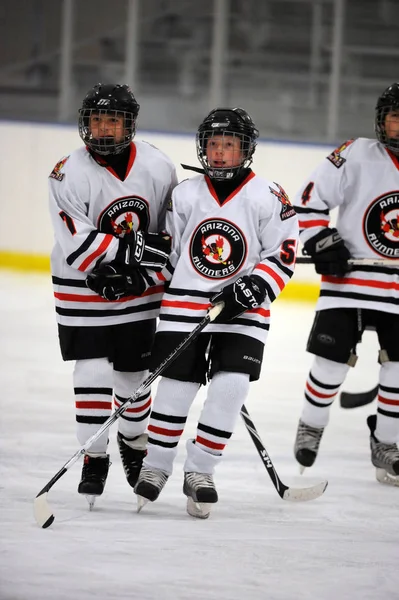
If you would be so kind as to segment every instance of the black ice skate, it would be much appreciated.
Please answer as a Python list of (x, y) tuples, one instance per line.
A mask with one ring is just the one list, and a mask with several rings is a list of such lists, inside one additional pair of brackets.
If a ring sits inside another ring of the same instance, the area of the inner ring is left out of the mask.
[(300, 419), (298, 426), (294, 449), (295, 458), (301, 466), (299, 471), (303, 474), (304, 469), (313, 465), (316, 459), (320, 443), (325, 428), (318, 428), (312, 427), (306, 424)]
[(213, 476), (209, 474), (190, 472), (185, 472), (184, 477), (183, 492), (187, 497), (187, 510), (188, 514), (194, 517), (204, 519), (208, 518), (211, 510), (211, 505), (218, 501), (218, 496), (213, 479)]
[(376, 468), (376, 477), (379, 482), (395, 486), (399, 486), (399, 452), (398, 447), (395, 443), (389, 444), (379, 442), (375, 435), (377, 420), (376, 415), (370, 415), (367, 419), (367, 423), (370, 430), (370, 437), (371, 459), (372, 463)]
[(86, 454), (85, 453), (81, 479), (78, 488), (78, 493), (85, 495), (89, 503), (90, 511), (93, 508), (96, 497), (102, 495), (108, 474), (110, 463), (109, 455), (97, 456), (96, 457)]
[(159, 469), (143, 466), (140, 473), (137, 483), (134, 489), (137, 496), (137, 510), (139, 513), (148, 501), (153, 502), (157, 499), (167, 481), (169, 476), (166, 472)]
[(142, 434), (134, 439), (128, 439), (118, 432), (117, 436), (117, 440), (120, 454), (124, 471), (128, 482), (131, 487), (134, 488), (137, 482), (139, 476), (143, 461), (147, 453), (146, 446), (148, 438), (147, 434)]

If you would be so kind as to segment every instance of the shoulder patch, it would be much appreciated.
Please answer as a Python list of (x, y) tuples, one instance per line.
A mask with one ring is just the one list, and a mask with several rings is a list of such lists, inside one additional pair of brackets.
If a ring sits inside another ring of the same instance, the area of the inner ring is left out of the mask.
[(284, 189), (280, 185), (275, 182), (273, 182), (277, 189), (277, 190), (269, 186), (269, 189), (272, 194), (278, 198), (282, 205), (280, 213), (280, 219), (283, 221), (295, 215), (296, 213), (294, 208), (291, 203), (287, 194)]
[(355, 141), (355, 139), (351, 139), (346, 141), (332, 152), (332, 153), (327, 156), (327, 158), (336, 168), (340, 168), (346, 161), (346, 159), (341, 156), (341, 153)]
[(67, 161), (69, 157), (70, 156), (67, 156), (60, 160), (55, 166), (51, 172), (49, 176), (49, 177), (58, 180), (56, 181), (61, 181), (65, 178), (65, 173), (60, 172)]

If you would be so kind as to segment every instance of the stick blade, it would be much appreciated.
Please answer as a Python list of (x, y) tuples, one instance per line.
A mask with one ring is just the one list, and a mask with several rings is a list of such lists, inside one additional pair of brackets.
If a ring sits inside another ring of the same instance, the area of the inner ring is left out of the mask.
[(370, 391), (357, 393), (343, 392), (340, 395), (340, 404), (342, 408), (349, 409), (363, 406), (373, 402), (378, 393), (379, 386), (378, 385)]
[(55, 518), (53, 514), (47, 501), (47, 492), (38, 494), (34, 501), (34, 516), (39, 526), (43, 528), (47, 528), (51, 526)]
[(282, 499), (293, 502), (301, 502), (306, 501), (313, 500), (321, 496), (325, 491), (328, 485), (328, 481), (323, 481), (318, 484), (307, 488), (294, 488), (288, 487), (284, 492)]

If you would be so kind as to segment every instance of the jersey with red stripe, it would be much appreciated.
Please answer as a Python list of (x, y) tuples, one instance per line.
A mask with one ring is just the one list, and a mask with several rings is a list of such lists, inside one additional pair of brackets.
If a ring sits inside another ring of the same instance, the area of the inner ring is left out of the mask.
[[(294, 203), (299, 219), (301, 241), (305, 242), (330, 224), (330, 210), (337, 208), (337, 228), (353, 258), (399, 259), (399, 159), (376, 140), (359, 138), (344, 143), (330, 154), (315, 170), (300, 189)], [(344, 307), (353, 307), (399, 313), (399, 267), (387, 266), (363, 266), (354, 268), (343, 277), (322, 276), (320, 296), (315, 310)]]
[(171, 210), (167, 214), (167, 228), (173, 239), (170, 262), (163, 274), (170, 282), (162, 301), (160, 317), (159, 331), (188, 331), (205, 316), (210, 304), (210, 297), (241, 276), (256, 274), (264, 280), (267, 291), (267, 299), (260, 307), (247, 311), (231, 324), (209, 324), (208, 332), (227, 332), (244, 334), (265, 342), (269, 326), (270, 304), (280, 293), (293, 274), (298, 238), (298, 224), (295, 212), (282, 187), (257, 176), (251, 171), (239, 187), (221, 204), (207, 175), (198, 175), (181, 183), (173, 190)]
[(114, 259), (119, 245), (119, 238), (133, 229), (154, 232), (159, 232), (165, 228), (166, 209), (177, 180), (176, 170), (169, 158), (156, 148), (144, 141), (135, 141), (130, 148), (130, 155), (125, 179), (121, 180), (113, 169), (98, 163), (84, 146), (78, 149), (55, 165), (49, 179), (50, 213), (55, 235), (55, 243), (51, 256), (51, 263), (57, 318), (59, 324), (75, 326), (98, 326), (123, 323), (157, 317), (163, 290), (163, 283), (149, 289), (142, 297), (126, 297), (112, 303), (103, 299), (85, 286), (86, 276), (99, 264), (106, 264)]

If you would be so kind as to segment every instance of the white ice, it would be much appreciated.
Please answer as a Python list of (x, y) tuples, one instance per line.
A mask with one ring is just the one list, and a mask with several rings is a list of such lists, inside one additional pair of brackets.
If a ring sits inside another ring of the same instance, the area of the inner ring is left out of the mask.
[[(0, 600), (183, 600), (195, 598), (207, 600), (394, 600), (399, 598), (399, 489), (378, 484), (370, 461), (366, 418), (373, 406), (347, 411), (334, 404), (316, 465), (300, 477), (291, 451), (302, 401), (303, 387), (312, 358), (304, 351), (313, 316), (313, 306), (278, 301), (272, 311), (272, 322), (261, 380), (253, 385), (246, 405), (284, 483), (305, 486), (328, 478), (329, 485), (323, 497), (308, 503), (295, 504), (280, 500), (241, 421), (216, 476), (220, 500), (207, 521), (196, 520), (186, 515), (182, 486), (183, 442), (180, 448), (175, 470), (158, 501), (137, 514), (134, 494), (126, 483), (115, 441), (115, 427), (111, 432), (110, 450), (113, 462), (104, 494), (90, 513), (85, 499), (76, 493), (81, 463), (74, 465), (48, 494), (56, 519), (50, 529), (39, 529), (32, 514), (34, 496), (79, 448), (75, 438), (74, 411), (70, 364), (63, 363), (59, 354), (50, 280), (46, 275), (18, 275), (3, 271), (0, 278), (1, 394), (0, 457)], [(345, 389), (364, 391), (374, 386), (378, 378), (377, 343), (372, 333), (366, 332), (357, 367), (349, 373)], [(203, 396), (198, 396), (183, 437), (193, 436)]]

